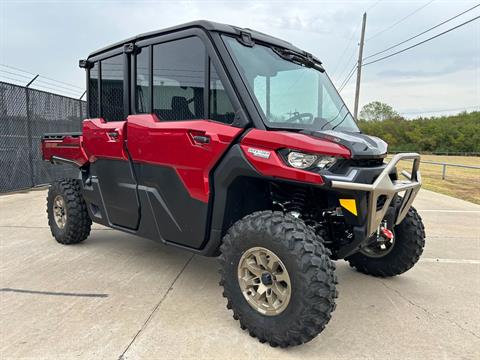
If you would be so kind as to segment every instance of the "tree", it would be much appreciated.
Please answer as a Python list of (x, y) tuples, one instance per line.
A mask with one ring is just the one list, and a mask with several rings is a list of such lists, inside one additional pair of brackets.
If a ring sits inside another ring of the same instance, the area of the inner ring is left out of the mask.
[(359, 115), (359, 119), (363, 121), (383, 121), (389, 119), (397, 119), (401, 116), (389, 105), (378, 101), (374, 101), (367, 104), (363, 107)]

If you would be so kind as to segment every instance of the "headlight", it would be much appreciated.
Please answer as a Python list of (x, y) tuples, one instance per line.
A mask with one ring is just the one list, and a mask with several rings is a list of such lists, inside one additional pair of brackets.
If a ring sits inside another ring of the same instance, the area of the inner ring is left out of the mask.
[(325, 156), (303, 153), (295, 151), (288, 152), (287, 158), (288, 164), (294, 168), (303, 169), (309, 168), (315, 165), (317, 167), (320, 169), (325, 169), (329, 167), (335, 163), (336, 158), (332, 156)]
[(336, 159), (335, 157), (329, 156), (321, 156), (318, 162), (317, 163), (317, 167), (321, 169), (324, 169), (329, 167), (335, 163)]
[(307, 154), (293, 151), (288, 154), (287, 159), (289, 164), (293, 167), (300, 169), (304, 169), (309, 167), (313, 165), (317, 159), (317, 155)]

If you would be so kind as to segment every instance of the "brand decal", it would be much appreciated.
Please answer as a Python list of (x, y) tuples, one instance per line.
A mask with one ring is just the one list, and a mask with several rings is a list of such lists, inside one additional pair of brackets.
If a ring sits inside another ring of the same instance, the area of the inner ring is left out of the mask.
[(259, 149), (252, 148), (248, 148), (248, 152), (250, 153), (254, 156), (262, 158), (267, 159), (270, 157), (270, 151), (263, 150)]

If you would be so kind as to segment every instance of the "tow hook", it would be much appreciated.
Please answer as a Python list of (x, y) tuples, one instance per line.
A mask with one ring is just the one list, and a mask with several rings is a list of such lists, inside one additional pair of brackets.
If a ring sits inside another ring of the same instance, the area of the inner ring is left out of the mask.
[(382, 250), (384, 250), (387, 248), (387, 244), (393, 244), (394, 239), (394, 235), (392, 231), (391, 230), (387, 228), (387, 223), (385, 220), (379, 227), (377, 231), (377, 242)]
[(380, 236), (384, 238), (387, 241), (392, 241), (394, 237), (394, 235), (392, 231), (385, 227), (382, 227), (381, 230), (381, 234)]

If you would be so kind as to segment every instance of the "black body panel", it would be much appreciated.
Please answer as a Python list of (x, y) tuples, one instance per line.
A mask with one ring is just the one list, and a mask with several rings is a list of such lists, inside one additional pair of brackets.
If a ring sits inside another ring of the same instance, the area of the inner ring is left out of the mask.
[[(90, 201), (98, 208), (104, 208), (102, 219), (109, 224), (124, 227), (130, 229), (136, 229), (138, 226), (140, 205), (137, 197), (135, 180), (129, 162), (121, 160), (113, 160), (99, 159), (90, 165), (90, 174), (92, 178), (92, 184), (89, 194), (85, 194), (86, 202)], [(94, 216), (94, 222), (96, 217)]]
[(287, 41), (250, 29), (240, 27), (203, 20), (199, 20), (171, 27), (134, 36), (119, 42), (115, 43), (93, 52), (88, 57), (89, 59), (122, 46), (122, 52), (123, 50), (123, 45), (131, 43), (135, 43), (142, 40), (150, 38), (177, 32), (188, 29), (197, 28), (213, 33), (217, 32), (235, 35), (240, 35), (241, 32), (248, 32), (252, 39), (273, 44), (277, 46), (299, 52), (304, 52)]
[(208, 204), (191, 197), (174, 168), (155, 165), (134, 163), (134, 168), (138, 178), (138, 189), (141, 202), (142, 216), (137, 235), (146, 237), (156, 241), (174, 243), (194, 248), (200, 248), (206, 237)]
[(323, 131), (302, 131), (304, 134), (338, 143), (346, 147), (350, 150), (352, 159), (367, 159), (384, 158), (387, 154), (387, 143), (376, 137), (365, 135), (365, 134), (349, 132), (350, 133), (331, 130), (325, 130)]
[[(214, 193), (211, 219), (212, 217), (210, 240), (205, 250), (206, 254), (213, 255), (211, 252), (216, 251), (218, 246), (225, 231), (238, 219), (254, 211), (261, 209), (269, 209), (271, 205), (267, 198), (269, 190), (265, 185), (269, 179), (257, 172), (244, 156), (240, 146), (237, 144), (232, 146), (212, 173), (211, 177), (214, 189)], [(247, 177), (249, 181), (245, 181)]]

